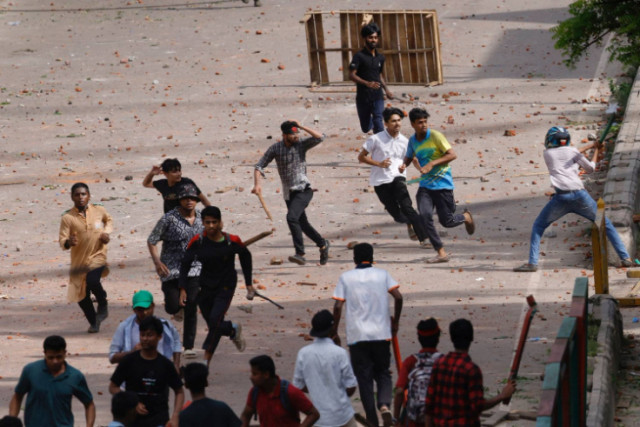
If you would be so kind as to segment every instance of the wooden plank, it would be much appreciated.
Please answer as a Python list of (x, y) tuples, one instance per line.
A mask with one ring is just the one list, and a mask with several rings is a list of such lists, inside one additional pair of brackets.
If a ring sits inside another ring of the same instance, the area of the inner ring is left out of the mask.
[(413, 83), (413, 77), (411, 74), (408, 51), (409, 49), (407, 38), (407, 30), (406, 13), (402, 13), (399, 17), (400, 22), (398, 22), (399, 42), (399, 55), (402, 72), (403, 80), (401, 80), (405, 83)]
[[(425, 31), (421, 14), (415, 13), (414, 15), (416, 48), (421, 49), (426, 47), (425, 38)], [(426, 55), (422, 53), (417, 53), (417, 61), (419, 73), (419, 83), (427, 84), (429, 80), (428, 70), (427, 66)]]
[(618, 298), (617, 300), (620, 307), (635, 307), (640, 306), (640, 298), (636, 298), (625, 297), (621, 298)]
[(324, 29), (323, 25), (322, 14), (316, 14), (315, 19), (316, 36), (317, 40), (318, 52), (319, 50), (318, 56), (320, 71), (321, 83), (325, 84), (329, 82), (327, 62), (326, 54), (325, 50)]
[(360, 29), (359, 24), (358, 17), (357, 13), (347, 13), (349, 26), (350, 36), (350, 48), (354, 49), (357, 52), (362, 48), (360, 38)]
[[(411, 13), (407, 13), (406, 17), (407, 27), (407, 33), (408, 49), (415, 49), (416, 45), (415, 22), (415, 14)], [(417, 54), (412, 53), (408, 55), (409, 57), (410, 68), (411, 78), (411, 82), (416, 83), (420, 83), (420, 75), (418, 67), (418, 63)]]
[[(388, 14), (382, 21), (377, 21), (378, 25), (381, 25), (382, 39), (380, 42), (380, 49), (393, 49), (394, 47), (392, 37), (391, 18)], [(385, 55), (384, 77), (387, 82), (392, 84), (396, 81), (395, 66), (395, 55)], [(381, 15), (377, 15), (378, 19), (383, 19)]]
[(628, 270), (626, 274), (627, 276), (627, 278), (640, 278), (640, 270), (636, 270), (632, 271), (633, 270)]
[(306, 20), (305, 25), (307, 37), (308, 52), (311, 83), (319, 84), (321, 81), (320, 71), (318, 59), (316, 51), (318, 47), (317, 42), (315, 24), (315, 13), (308, 14), (309, 18)]
[(387, 14), (385, 18), (389, 23), (389, 27), (391, 32), (390, 37), (390, 41), (392, 48), (395, 52), (390, 54), (393, 58), (394, 82), (403, 82), (404, 80), (401, 63), (400, 56), (397, 52), (398, 52), (400, 48), (400, 44), (398, 34), (398, 27), (400, 18), (404, 14), (393, 13), (395, 14)]
[[(429, 14), (427, 15), (421, 15), (421, 20), (423, 28), (423, 32), (425, 47), (434, 47), (433, 22), (433, 14)], [(437, 79), (436, 60), (435, 55), (431, 54), (425, 54), (424, 59), (425, 59), (426, 79), (427, 84)]]
[(436, 50), (436, 55), (435, 53), (436, 61), (436, 69), (437, 75), (435, 80), (433, 80), (434, 84), (442, 84), (444, 81), (442, 71), (441, 54), (439, 32), (439, 26), (437, 14), (435, 11), (432, 11), (433, 17), (432, 24), (434, 39), (434, 46)]
[(348, 16), (344, 14), (340, 13), (339, 15), (340, 23), (340, 27), (341, 47), (342, 53), (341, 57), (342, 69), (343, 81), (349, 81), (349, 66), (351, 57), (350, 53), (349, 40), (349, 25)]

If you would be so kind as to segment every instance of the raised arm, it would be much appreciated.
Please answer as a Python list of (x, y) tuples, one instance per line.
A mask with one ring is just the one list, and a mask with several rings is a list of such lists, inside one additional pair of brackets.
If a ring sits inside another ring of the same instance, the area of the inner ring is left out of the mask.
[(143, 187), (148, 188), (154, 188), (153, 183), (153, 177), (162, 173), (162, 168), (158, 165), (154, 165), (151, 170), (144, 178), (142, 183)]

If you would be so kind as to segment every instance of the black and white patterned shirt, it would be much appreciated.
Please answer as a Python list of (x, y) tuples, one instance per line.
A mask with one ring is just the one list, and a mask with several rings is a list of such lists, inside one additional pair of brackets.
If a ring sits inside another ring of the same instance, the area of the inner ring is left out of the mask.
[[(192, 225), (181, 215), (178, 208), (175, 208), (165, 214), (158, 222), (152, 231), (147, 241), (149, 244), (156, 245), (159, 241), (163, 241), (160, 258), (161, 262), (166, 265), (170, 272), (168, 276), (160, 278), (164, 282), (171, 280), (178, 279), (180, 274), (180, 266), (190, 240), (196, 235), (204, 231), (204, 227), (201, 218), (200, 212), (196, 210), (196, 217)], [(192, 264), (188, 277), (195, 277), (200, 275), (201, 268), (201, 264), (197, 261)]]
[(319, 144), (324, 140), (325, 136), (319, 138), (309, 137), (301, 140), (288, 148), (282, 140), (270, 146), (254, 168), (264, 176), (264, 168), (274, 159), (275, 159), (282, 184), (283, 195), (285, 200), (289, 200), (290, 192), (303, 190), (311, 184), (306, 174), (306, 152)]

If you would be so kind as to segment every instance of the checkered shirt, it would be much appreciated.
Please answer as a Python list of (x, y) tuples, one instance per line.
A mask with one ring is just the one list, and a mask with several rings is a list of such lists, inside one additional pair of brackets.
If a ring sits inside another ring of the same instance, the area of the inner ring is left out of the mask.
[(279, 175), (281, 179), (283, 195), (285, 200), (289, 200), (290, 192), (303, 190), (311, 184), (306, 174), (306, 152), (321, 143), (324, 139), (324, 135), (320, 138), (308, 137), (289, 147), (288, 148), (282, 140), (270, 146), (254, 168), (264, 176), (264, 169), (271, 161), (275, 159)]
[(467, 353), (451, 352), (436, 361), (433, 366), (426, 399), (426, 412), (431, 418), (435, 427), (471, 426), (480, 426), (479, 418), (484, 402), (482, 373), (479, 367), (471, 361), (471, 357)]

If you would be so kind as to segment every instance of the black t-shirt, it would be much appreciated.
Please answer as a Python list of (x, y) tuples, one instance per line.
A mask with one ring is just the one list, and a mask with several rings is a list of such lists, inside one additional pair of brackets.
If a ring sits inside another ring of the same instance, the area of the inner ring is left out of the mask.
[(180, 181), (173, 186), (169, 187), (167, 179), (160, 179), (153, 182), (153, 186), (162, 194), (164, 201), (164, 214), (179, 206), (179, 202), (178, 195), (183, 185), (188, 184), (194, 185), (198, 194), (201, 194), (201, 190), (197, 186), (190, 178), (182, 177)]
[(241, 427), (241, 421), (226, 403), (208, 398), (204, 398), (199, 400), (194, 401), (185, 409), (180, 414), (179, 421), (180, 427), (207, 427), (215, 425), (217, 427)]
[(181, 264), (179, 284), (181, 288), (187, 289), (188, 273), (194, 260), (199, 261), (202, 266), (200, 276), (200, 292), (217, 291), (223, 288), (235, 289), (237, 282), (237, 273), (235, 269), (235, 255), (238, 254), (246, 285), (252, 285), (252, 255), (238, 236), (224, 233), (224, 240), (220, 242), (215, 242), (202, 234), (194, 237), (189, 243)]
[(134, 427), (155, 427), (166, 424), (169, 420), (169, 387), (175, 390), (181, 387), (182, 383), (174, 365), (170, 360), (160, 354), (153, 360), (145, 360), (140, 354), (139, 350), (124, 357), (118, 365), (110, 380), (118, 386), (126, 381), (126, 390), (135, 392), (148, 411), (148, 415), (137, 417)]
[[(356, 70), (357, 75), (364, 80), (369, 81), (380, 82), (380, 75), (383, 71), (385, 57), (376, 49), (375, 51), (376, 55), (374, 56), (365, 48), (353, 55), (350, 65), (350, 70)], [(357, 84), (357, 94), (356, 99), (363, 101), (371, 101), (383, 99), (383, 90), (381, 86), (379, 89), (371, 89), (364, 85)]]

